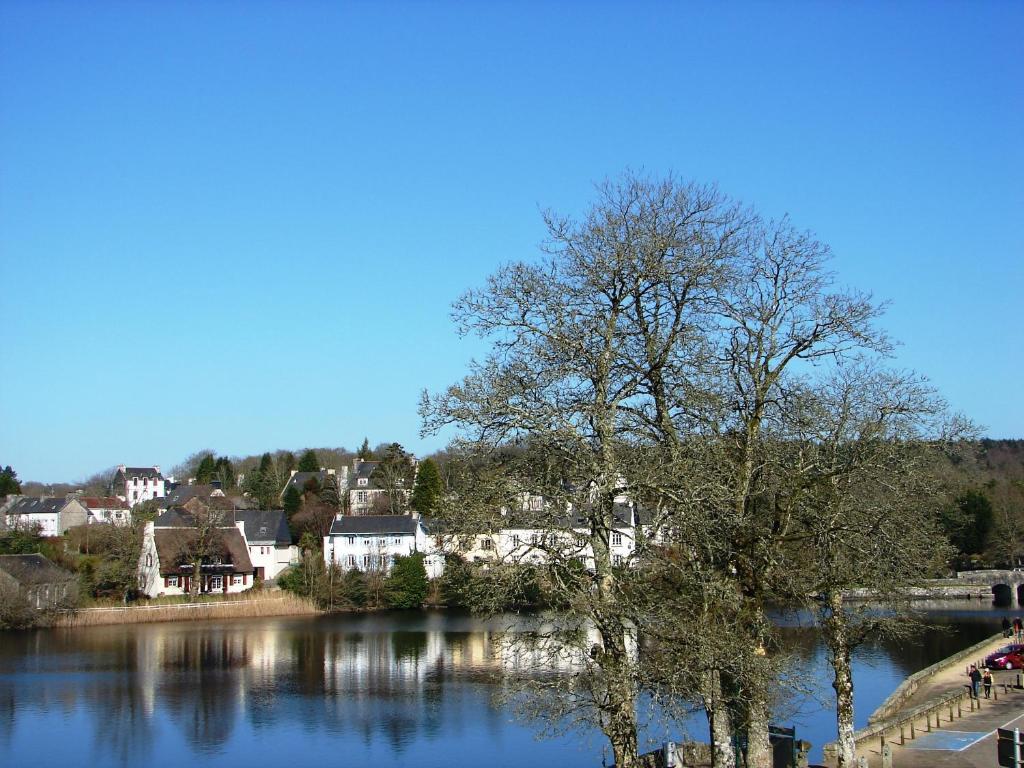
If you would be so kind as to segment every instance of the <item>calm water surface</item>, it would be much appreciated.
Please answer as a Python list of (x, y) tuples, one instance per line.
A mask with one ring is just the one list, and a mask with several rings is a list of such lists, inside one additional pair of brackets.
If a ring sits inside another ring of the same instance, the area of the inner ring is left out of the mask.
[[(154, 766), (315, 765), (436, 768), (466, 765), (596, 768), (602, 764), (604, 739), (594, 732), (537, 741), (534, 728), (517, 720), (493, 698), (500, 688), (503, 660), (501, 631), (516, 623), (514, 618), (486, 621), (463, 615), (429, 612), (104, 627), (0, 634), (0, 766)], [(858, 726), (905, 676), (995, 632), (1005, 611), (976, 603), (957, 602), (929, 609), (929, 619), (947, 628), (903, 646), (877, 645), (863, 649), (855, 660)], [(810, 630), (798, 624), (786, 630), (793, 658), (791, 679), (807, 693), (785, 695), (776, 721), (797, 726), (799, 736), (815, 743), (815, 756), (835, 732), (826, 654)], [(652, 727), (646, 737), (652, 745), (685, 728), (700, 738), (705, 728), (700, 717), (680, 725)]]

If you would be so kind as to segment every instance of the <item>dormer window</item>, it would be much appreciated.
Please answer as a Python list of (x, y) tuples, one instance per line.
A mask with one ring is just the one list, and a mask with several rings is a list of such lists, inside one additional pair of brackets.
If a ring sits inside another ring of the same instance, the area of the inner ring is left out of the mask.
[(358, 485), (363, 486), (369, 485), (368, 484), (368, 479), (366, 478), (359, 478), (358, 481)]

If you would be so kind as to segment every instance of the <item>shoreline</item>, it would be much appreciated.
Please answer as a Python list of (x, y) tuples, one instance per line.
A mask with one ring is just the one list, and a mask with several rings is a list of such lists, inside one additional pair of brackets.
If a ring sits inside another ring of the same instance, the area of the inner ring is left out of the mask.
[(72, 628), (129, 624), (238, 618), (252, 618), (286, 616), (311, 616), (324, 614), (310, 601), (288, 592), (276, 592), (269, 594), (261, 594), (241, 599), (177, 603), (161, 605), (141, 605), (83, 608), (59, 616), (50, 626), (54, 628)]

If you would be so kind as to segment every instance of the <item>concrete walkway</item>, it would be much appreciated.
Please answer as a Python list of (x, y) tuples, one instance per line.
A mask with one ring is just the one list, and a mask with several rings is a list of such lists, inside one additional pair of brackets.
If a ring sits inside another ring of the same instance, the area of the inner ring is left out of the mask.
[[(893, 752), (893, 768), (993, 768), (996, 764), (996, 728), (1024, 727), (1024, 689), (1016, 688), (1019, 670), (994, 671), (993, 698), (985, 699), (982, 692), (979, 708), (972, 712), (966, 698), (961, 709), (962, 716), (950, 719), (948, 710), (942, 712), (938, 728), (932, 715), (930, 732), (923, 718), (915, 722), (916, 738), (900, 745), (898, 732), (888, 734), (887, 741)], [(901, 709), (907, 710), (948, 693), (965, 689), (968, 684), (967, 668), (1010, 641), (1000, 638), (978, 655), (978, 659), (966, 660), (961, 664), (938, 673), (921, 686)], [(866, 752), (858, 751), (868, 757), (871, 768), (879, 768), (881, 764), (881, 743)]]

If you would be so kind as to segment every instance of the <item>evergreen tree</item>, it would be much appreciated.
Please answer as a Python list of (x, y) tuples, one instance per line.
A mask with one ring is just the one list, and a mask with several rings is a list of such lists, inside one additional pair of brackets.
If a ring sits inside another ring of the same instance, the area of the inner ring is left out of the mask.
[(299, 511), (302, 505), (302, 493), (293, 485), (289, 485), (284, 493), (283, 500), (283, 508), (289, 520)]
[(207, 484), (214, 479), (217, 468), (214, 458), (212, 454), (204, 455), (197, 468), (195, 478), (197, 484)]
[(424, 563), (424, 556), (420, 552), (407, 556), (397, 556), (385, 583), (385, 595), (389, 606), (394, 608), (403, 609), (419, 608), (425, 599), (428, 591), (428, 581)]
[(308, 449), (303, 454), (299, 461), (297, 469), (301, 472), (316, 472), (320, 470), (320, 465), (319, 460), (316, 454), (312, 449)]
[(420, 463), (413, 492), (410, 501), (410, 505), (414, 510), (426, 515), (431, 514), (436, 508), (442, 489), (441, 477), (437, 465), (433, 459), (428, 458)]
[(335, 475), (327, 475), (321, 488), (318, 493), (321, 503), (325, 504), (334, 509), (336, 514), (341, 510), (342, 502), (342, 498), (337, 479)]
[(9, 464), (0, 471), (0, 497), (8, 495), (17, 494), (21, 494), (21, 487), (16, 473)]
[(368, 438), (364, 437), (364, 440), (358, 451), (357, 456), (360, 459), (367, 461), (373, 460), (374, 456), (373, 452), (370, 448)]
[(234, 468), (232, 462), (226, 457), (219, 457), (216, 461), (215, 466), (214, 479), (219, 480), (223, 489), (228, 490), (234, 488), (236, 484), (236, 478)]

